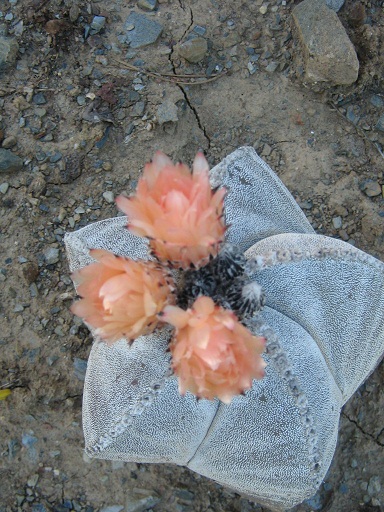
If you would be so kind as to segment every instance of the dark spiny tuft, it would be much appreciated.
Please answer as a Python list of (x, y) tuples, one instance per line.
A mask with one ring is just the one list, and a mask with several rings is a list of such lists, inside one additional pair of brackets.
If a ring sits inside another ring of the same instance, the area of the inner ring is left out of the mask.
[(215, 278), (211, 272), (209, 265), (208, 265), (197, 270), (189, 270), (184, 272), (181, 290), (178, 296), (178, 302), (180, 307), (187, 308), (191, 306), (197, 297), (202, 295), (211, 297), (215, 290), (217, 284)]
[(232, 281), (234, 278), (243, 274), (246, 260), (244, 255), (239, 248), (231, 244), (225, 244), (218, 255), (210, 264), (213, 273), (221, 281), (225, 280)]
[(241, 317), (250, 317), (263, 308), (265, 301), (265, 295), (260, 285), (259, 285), (254, 281), (247, 281), (245, 278), (241, 277), (234, 280), (227, 289), (223, 291), (226, 299), (230, 305), (231, 309), (237, 313)]

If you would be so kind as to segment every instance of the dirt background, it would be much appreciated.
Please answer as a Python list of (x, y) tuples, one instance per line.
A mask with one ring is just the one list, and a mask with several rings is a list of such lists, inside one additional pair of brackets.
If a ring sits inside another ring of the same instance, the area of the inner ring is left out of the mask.
[[(383, 260), (384, 194), (369, 197), (366, 192), (382, 184), (384, 130), (383, 61), (383, 9), (381, 1), (346, 3), (339, 14), (360, 59), (359, 81), (351, 87), (310, 86), (303, 79), (301, 53), (292, 23), (292, 3), (269, 1), (266, 14), (260, 14), (261, 2), (234, 0), (162, 1), (153, 13), (144, 12), (131, 1), (5, 0), (1, 3), (0, 29), (19, 41), (17, 61), (0, 79), (0, 142), (24, 160), (23, 169), (0, 175), (0, 225), (1, 229), (0, 292), (0, 386), (13, 392), (0, 405), (0, 511), (114, 512), (150, 510), (159, 511), (245, 512), (263, 509), (184, 468), (164, 465), (125, 464), (91, 460), (84, 455), (81, 422), (81, 404), (85, 362), (91, 346), (90, 334), (68, 311), (74, 295), (62, 242), (64, 233), (94, 221), (117, 215), (112, 196), (132, 189), (143, 166), (157, 148), (190, 164), (197, 149), (203, 148), (212, 166), (240, 145), (252, 145), (274, 169), (302, 207), (317, 232), (343, 239)], [(339, 443), (333, 464), (318, 494), (295, 510), (362, 511), (384, 510), (384, 368), (382, 364), (344, 408), (341, 418)], [(122, 41), (123, 25), (131, 10), (145, 14), (164, 26), (158, 42), (133, 51)], [(177, 43), (184, 40), (199, 25), (209, 46), (205, 58), (197, 64), (189, 64), (177, 53)], [(95, 15), (106, 16), (105, 29), (85, 39), (85, 34)], [(146, 71), (182, 75), (203, 75), (204, 79), (156, 77)], [(158, 107), (165, 103), (172, 121), (159, 120)], [(271, 61), (279, 64), (274, 72), (266, 70)]]

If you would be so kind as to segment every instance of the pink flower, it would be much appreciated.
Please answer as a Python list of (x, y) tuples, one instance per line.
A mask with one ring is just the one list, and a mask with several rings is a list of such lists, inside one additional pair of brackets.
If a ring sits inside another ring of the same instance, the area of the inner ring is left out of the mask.
[(223, 219), (223, 204), (225, 189), (220, 189), (213, 194), (209, 181), (209, 165), (201, 152), (196, 155), (193, 165), (193, 172), (184, 164), (174, 164), (167, 156), (158, 151), (151, 162), (145, 166), (143, 174), (138, 183), (136, 194), (129, 198), (120, 195), (116, 201), (117, 205), (129, 218), (128, 228), (135, 234), (150, 239), (150, 247), (159, 260), (167, 263), (174, 267), (186, 269), (191, 265), (199, 267), (207, 263), (211, 255), (216, 257), (226, 229)]
[(142, 335), (152, 332), (158, 324), (157, 314), (168, 304), (173, 302), (173, 288), (171, 279), (158, 264), (151, 262), (134, 261), (123, 257), (116, 256), (104, 250), (91, 250), (90, 254), (97, 262), (93, 263), (74, 273), (74, 280), (78, 285), (77, 290), (82, 299), (72, 305), (71, 311), (78, 316), (83, 318), (87, 324), (96, 329), (96, 333), (107, 342), (112, 343), (123, 337), (132, 340)]
[(252, 387), (252, 379), (261, 379), (264, 375), (265, 363), (260, 354), (264, 351), (265, 339), (254, 335), (240, 323), (232, 311), (227, 310), (215, 305), (212, 299), (208, 297), (202, 296), (197, 298), (192, 308), (185, 311), (178, 307), (170, 305), (165, 307), (163, 312), (160, 316), (161, 320), (172, 324), (176, 329), (175, 336), (171, 343), (172, 365), (175, 373), (179, 379), (179, 390), (182, 395), (189, 391), (198, 397), (211, 400), (216, 397), (225, 403), (229, 403), (234, 396), (239, 394)]

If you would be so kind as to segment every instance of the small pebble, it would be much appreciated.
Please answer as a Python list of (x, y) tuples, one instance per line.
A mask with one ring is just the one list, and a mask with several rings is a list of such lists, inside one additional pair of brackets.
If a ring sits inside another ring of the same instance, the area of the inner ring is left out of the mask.
[(116, 505), (110, 505), (112, 506), (107, 506), (100, 509), (100, 512), (121, 512), (124, 508), (124, 506)]
[(60, 252), (58, 248), (50, 247), (49, 246), (43, 253), (45, 261), (47, 265), (54, 264), (58, 263), (59, 261)]
[(178, 47), (178, 54), (187, 61), (192, 63), (196, 63), (200, 61), (204, 58), (206, 54), (208, 49), (207, 42), (204, 38), (200, 37), (195, 37), (197, 38), (190, 39), (182, 43)]
[(162, 125), (169, 122), (176, 123), (178, 120), (178, 108), (176, 104), (169, 99), (160, 104), (157, 110), (157, 119), (159, 124)]
[(206, 32), (206, 27), (198, 25), (195, 25), (193, 29), (193, 33), (194, 32), (200, 36), (204, 36)]
[(47, 101), (43, 93), (41, 91), (33, 96), (33, 103), (38, 105), (42, 105), (47, 103)]
[(107, 171), (111, 171), (112, 169), (112, 163), (108, 161), (104, 162), (103, 162), (102, 166), (103, 170)]
[(268, 65), (265, 69), (267, 70), (265, 71), (272, 73), (276, 71), (280, 63), (273, 61), (268, 64)]
[(338, 217), (334, 217), (332, 220), (333, 225), (335, 229), (340, 229), (342, 226), (342, 219), (339, 215)]
[(379, 476), (372, 476), (369, 481), (367, 490), (369, 495), (371, 496), (375, 496), (379, 494), (381, 490), (381, 485)]
[(376, 129), (382, 132), (384, 132), (384, 115), (381, 115), (376, 125)]
[(101, 31), (104, 27), (106, 22), (106, 18), (101, 16), (94, 16), (90, 26), (90, 34), (93, 35), (94, 35)]
[(103, 197), (107, 203), (112, 204), (114, 201), (114, 195), (112, 191), (106, 191), (102, 194), (103, 196)]
[(90, 458), (83, 450), (82, 457), (83, 461), (88, 464), (91, 464), (92, 463), (94, 459)]
[(79, 106), (84, 106), (86, 104), (86, 100), (85, 96), (81, 95), (80, 95), (78, 96), (77, 96), (76, 100)]
[(157, 0), (138, 0), (137, 4), (141, 9), (149, 11), (153, 11), (156, 8), (157, 4)]
[(252, 75), (256, 72), (258, 68), (254, 63), (250, 62), (248, 62), (247, 67), (248, 70), (251, 75)]
[(364, 183), (363, 184), (361, 188), (368, 197), (375, 197), (381, 195), (382, 190), (380, 185), (377, 181), (369, 180)]
[(374, 106), (378, 108), (380, 108), (384, 106), (384, 102), (382, 98), (381, 97), (377, 95), (373, 95), (370, 99), (370, 103)]
[(42, 107), (39, 107), (34, 110), (35, 115), (36, 115), (41, 118), (45, 116), (47, 112), (47, 110), (46, 109)]
[[(162, 25), (148, 16), (132, 11), (129, 15), (125, 23), (126, 35), (126, 39), (131, 48), (139, 48), (156, 42), (163, 29)], [(131, 25), (133, 25), (133, 29), (130, 29)]]
[(9, 149), (0, 148), (0, 172), (10, 172), (20, 170), (23, 166), (23, 160)]
[(5, 194), (6, 194), (9, 188), (9, 183), (5, 182), (0, 185), (0, 193)]
[(142, 117), (144, 113), (145, 109), (145, 102), (141, 101), (139, 101), (133, 105), (132, 111), (131, 113), (133, 117)]
[(36, 486), (39, 479), (39, 475), (38, 474), (34, 474), (33, 476), (28, 479), (27, 484), (30, 487), (34, 487)]
[(87, 361), (79, 358), (77, 358), (75, 356), (73, 366), (74, 364), (74, 373), (75, 377), (82, 381), (84, 381), (87, 367)]
[(2, 143), (2, 147), (5, 149), (9, 149), (16, 145), (17, 141), (17, 140), (15, 136), (9, 136), (4, 139)]
[(269, 8), (265, 5), (263, 5), (259, 8), (259, 12), (263, 15), (265, 15), (267, 13), (268, 9)]

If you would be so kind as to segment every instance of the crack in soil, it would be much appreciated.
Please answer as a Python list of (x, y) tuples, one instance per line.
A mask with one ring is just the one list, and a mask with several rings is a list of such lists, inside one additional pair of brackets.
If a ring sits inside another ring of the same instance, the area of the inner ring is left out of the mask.
[[(178, 43), (183, 40), (183, 39), (189, 31), (191, 28), (194, 22), (193, 12), (190, 6), (189, 9), (189, 13), (190, 19), (188, 27), (186, 29), (183, 34), (180, 38), (178, 42)], [(181, 0), (179, 0), (181, 8), (185, 11), (185, 7), (182, 4)]]
[(61, 400), (59, 401), (63, 402), (69, 399), (73, 399), (77, 398), (82, 397), (82, 392), (81, 394), (69, 395), (68, 395)]
[[(211, 145), (211, 141), (197, 111), (197, 110), (192, 103), (184, 87), (180, 84), (176, 84), (182, 93), (186, 103), (194, 115), (198, 126), (200, 130), (203, 134), (207, 142), (207, 150), (209, 150)], [(188, 33), (194, 22), (193, 11), (189, 6), (190, 21), (188, 26), (182, 35), (176, 43), (172, 46), (171, 51), (168, 57), (170, 63), (174, 74), (177, 75), (176, 67), (173, 60), (174, 52), (174, 47), (181, 42), (187, 33)], [(182, 0), (179, 0), (180, 7), (185, 11), (185, 8), (183, 4)]]
[(342, 411), (342, 416), (344, 416), (347, 420), (355, 425), (359, 431), (361, 431), (364, 435), (368, 437), (381, 447), (384, 447), (384, 443), (381, 443), (381, 442), (377, 440), (381, 433), (376, 437), (372, 434), (368, 432), (365, 431), (358, 423), (358, 422), (352, 419), (346, 414), (343, 412)]
[(177, 85), (182, 92), (186, 102), (193, 113), (196, 119), (199, 129), (203, 132), (204, 136), (207, 141), (207, 150), (209, 150), (211, 145), (211, 141), (209, 136), (208, 135), (205, 127), (202, 123), (198, 113), (196, 109), (193, 105), (188, 96), (184, 88), (179, 84), (177, 84)]

